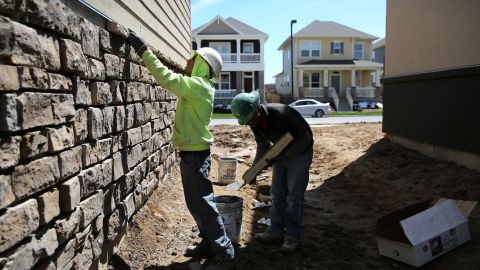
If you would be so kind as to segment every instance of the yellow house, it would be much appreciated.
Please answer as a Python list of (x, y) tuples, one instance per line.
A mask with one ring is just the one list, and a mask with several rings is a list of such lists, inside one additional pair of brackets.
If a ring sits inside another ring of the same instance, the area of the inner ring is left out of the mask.
[[(311, 23), (293, 35), (293, 73), (291, 67), (291, 41), (289, 36), (277, 49), (283, 52), (283, 71), (275, 76), (277, 93), (281, 95), (289, 95), (292, 99), (311, 98), (324, 102), (330, 102), (337, 110), (346, 111), (352, 110), (353, 104), (361, 101), (374, 102), (379, 101), (381, 97), (379, 76), (373, 76), (382, 72), (383, 65), (371, 61), (371, 44), (377, 37), (332, 21), (320, 21), (316, 20)], [(293, 88), (291, 83), (293, 77)]]

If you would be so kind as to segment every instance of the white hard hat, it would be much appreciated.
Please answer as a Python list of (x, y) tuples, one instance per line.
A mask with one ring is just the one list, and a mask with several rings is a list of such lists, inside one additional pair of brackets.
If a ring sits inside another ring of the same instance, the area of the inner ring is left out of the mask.
[(197, 50), (195, 51), (200, 55), (201, 55), (204, 60), (209, 64), (215, 74), (211, 77), (217, 78), (220, 74), (222, 67), (222, 59), (219, 53), (214, 49), (208, 47), (204, 47)]

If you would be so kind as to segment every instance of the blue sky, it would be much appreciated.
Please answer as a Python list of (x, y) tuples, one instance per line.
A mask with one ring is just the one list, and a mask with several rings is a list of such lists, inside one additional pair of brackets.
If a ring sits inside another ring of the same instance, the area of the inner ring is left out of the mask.
[(293, 27), (293, 34), (316, 19), (323, 21), (334, 21), (381, 38), (385, 37), (386, 4), (386, 0), (191, 0), (192, 24), (192, 29), (210, 21), (218, 14), (224, 18), (233, 17), (250, 25), (269, 35), (268, 39), (265, 44), (265, 83), (274, 83), (272, 76), (282, 71), (281, 52), (276, 50), (280, 45), (290, 34), (290, 21), (295, 18), (297, 22)]

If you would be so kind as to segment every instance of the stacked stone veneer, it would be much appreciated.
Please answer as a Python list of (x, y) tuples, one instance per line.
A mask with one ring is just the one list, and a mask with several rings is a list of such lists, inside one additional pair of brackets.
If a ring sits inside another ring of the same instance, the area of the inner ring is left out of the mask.
[[(176, 100), (174, 96), (155, 84), (153, 78), (127, 43), (126, 30), (116, 23), (108, 23), (106, 29), (96, 26), (59, 2), (43, 0), (0, 0), (0, 219), (0, 269), (95, 269), (106, 263), (114, 247), (123, 236), (130, 218), (138, 211), (169, 171), (177, 156), (171, 143), (172, 122)], [(179, 67), (174, 63), (170, 63), (171, 67)]]

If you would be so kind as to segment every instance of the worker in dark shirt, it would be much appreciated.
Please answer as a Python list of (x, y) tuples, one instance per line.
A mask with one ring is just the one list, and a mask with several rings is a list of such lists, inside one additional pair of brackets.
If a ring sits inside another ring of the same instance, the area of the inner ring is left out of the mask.
[(313, 141), (312, 132), (307, 122), (295, 109), (283, 104), (260, 104), (260, 99), (257, 90), (250, 93), (241, 93), (233, 98), (231, 108), (232, 112), (241, 125), (249, 125), (255, 137), (257, 148), (254, 163), (260, 159), (272, 145), (288, 132), (295, 138), (282, 152), (279, 156), (266, 162), (273, 165), (273, 171), (271, 191), (272, 201), (270, 212), (271, 223), (267, 231), (255, 234), (255, 239), (263, 243), (283, 243), (280, 250), (285, 253), (292, 253), (298, 248), (301, 232), (301, 224), (303, 212), (304, 195), (309, 179), (309, 170), (313, 155)]

